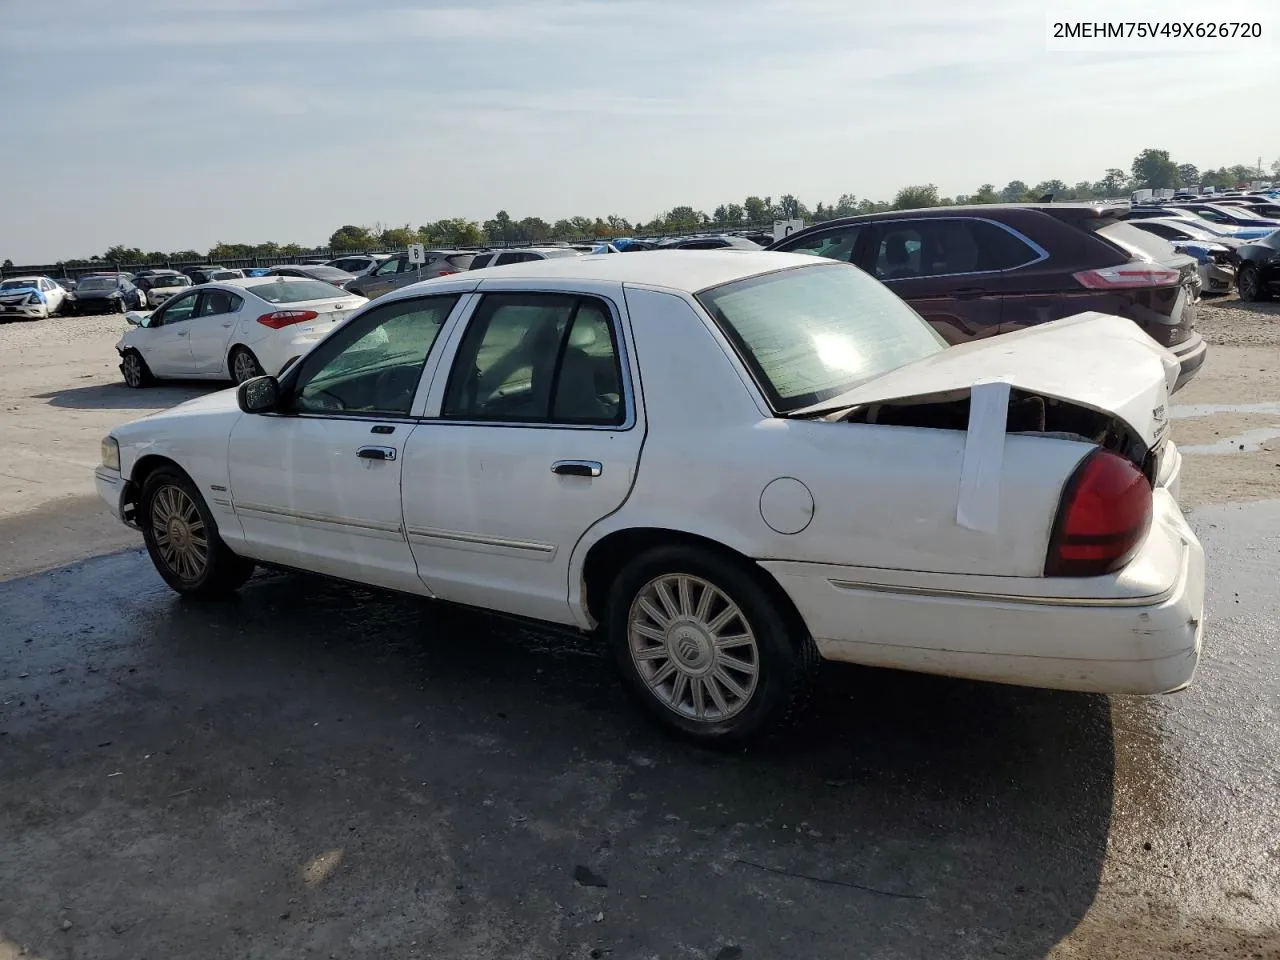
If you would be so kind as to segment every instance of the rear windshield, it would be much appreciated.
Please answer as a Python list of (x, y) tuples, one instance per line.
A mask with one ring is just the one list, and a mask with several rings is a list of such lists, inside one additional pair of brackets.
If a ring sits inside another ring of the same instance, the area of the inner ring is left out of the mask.
[(864, 381), (944, 349), (945, 341), (916, 313), (884, 285), (852, 265), (826, 262), (737, 281), (701, 292), (697, 298), (721, 327), (770, 399), (773, 409), (787, 413), (834, 397)]
[(475, 254), (454, 254), (446, 256), (447, 262), (461, 270), (465, 270), (469, 268), (475, 258)]
[(316, 300), (339, 299), (351, 296), (333, 285), (322, 281), (306, 280), (282, 279), (272, 282), (253, 285), (247, 288), (256, 296), (272, 304), (291, 303)]
[(0, 284), (0, 289), (8, 290), (21, 289), (33, 289), (37, 287), (38, 281), (34, 279), (17, 279), (13, 280), (7, 280)]
[(1119, 221), (1104, 227), (1096, 233), (1130, 255), (1153, 261), (1165, 261), (1177, 256), (1177, 252), (1167, 240), (1123, 221)]
[(90, 277), (80, 281), (77, 286), (77, 290), (89, 292), (96, 290), (114, 289), (117, 284), (116, 278), (106, 277)]
[(192, 281), (189, 277), (185, 276), (162, 275), (151, 278), (152, 287), (174, 287), (191, 285)]
[(215, 280), (239, 279), (243, 276), (239, 272), (231, 271), (220, 271), (209, 274), (210, 280)]

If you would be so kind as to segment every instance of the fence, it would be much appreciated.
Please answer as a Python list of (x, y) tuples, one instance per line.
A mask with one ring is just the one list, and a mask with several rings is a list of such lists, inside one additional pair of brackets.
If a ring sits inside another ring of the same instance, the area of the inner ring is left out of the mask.
[[(255, 255), (250, 257), (130, 263), (95, 260), (88, 263), (68, 264), (64, 263), (21, 265), (0, 268), (0, 277), (33, 276), (73, 279), (90, 273), (117, 272), (135, 273), (144, 269), (184, 269), (212, 265), (235, 269), (295, 264), (311, 260), (331, 260), (339, 257), (366, 254), (394, 254), (402, 252), (403, 248), (371, 247), (359, 249), (341, 249), (321, 248), (290, 255)], [(765, 224), (742, 224), (734, 225), (712, 224), (696, 230), (669, 231), (658, 234), (646, 233), (638, 235), (650, 240), (732, 232), (736, 234), (757, 233), (772, 234), (773, 222)], [(561, 243), (601, 243), (610, 238), (585, 237), (578, 239), (547, 241), (512, 240), (493, 240), (480, 245), (459, 245), (455, 249), (476, 250), (499, 249)], [(433, 244), (437, 247), (454, 248), (446, 244)]]

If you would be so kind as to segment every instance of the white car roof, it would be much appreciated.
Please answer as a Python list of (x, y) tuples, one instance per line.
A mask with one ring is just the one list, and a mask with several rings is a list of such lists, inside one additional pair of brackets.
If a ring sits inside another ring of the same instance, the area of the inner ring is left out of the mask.
[(19, 281), (24, 282), (37, 281), (41, 279), (50, 279), (42, 275), (32, 275), (30, 276), (26, 276), (4, 277), (1, 282), (10, 282)]
[[(676, 250), (560, 257), (487, 268), (475, 275), (475, 280), (523, 279), (626, 283), (664, 288), (689, 293), (763, 273), (795, 267), (831, 262), (810, 255), (733, 249), (718, 249), (705, 251)], [(435, 281), (412, 285), (420, 288)], [(446, 276), (446, 281), (459, 278)]]

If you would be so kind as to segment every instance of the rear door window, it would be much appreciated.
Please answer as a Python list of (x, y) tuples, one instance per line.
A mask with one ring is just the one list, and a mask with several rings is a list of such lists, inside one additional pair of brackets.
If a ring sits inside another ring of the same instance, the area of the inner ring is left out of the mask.
[(876, 225), (873, 253), (873, 268), (876, 276), (885, 281), (922, 277), (946, 276), (1005, 271), (1034, 262), (1042, 257), (1040, 252), (1017, 234), (987, 220), (957, 217), (885, 222)]

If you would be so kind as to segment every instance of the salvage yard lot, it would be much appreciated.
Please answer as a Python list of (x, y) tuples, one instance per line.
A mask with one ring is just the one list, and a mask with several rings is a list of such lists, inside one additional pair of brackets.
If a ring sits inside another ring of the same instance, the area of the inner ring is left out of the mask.
[(172, 597), (139, 550), (141, 538), (108, 517), (91, 490), (100, 437), (116, 424), (217, 388), (206, 384), (127, 389), (111, 347), (125, 327), (119, 315), (0, 325), (0, 596), (0, 770), (11, 785), (0, 803), (0, 957), (277, 956), (720, 958), (896, 957), (1137, 958), (1280, 956), (1280, 816), (1276, 799), (1279, 682), (1274, 575), (1280, 516), (1280, 497), (1280, 304), (1205, 303), (1198, 327), (1212, 347), (1200, 376), (1174, 398), (1174, 438), (1186, 453), (1181, 494), (1212, 563), (1205, 661), (1192, 689), (1168, 698), (1104, 698), (830, 666), (801, 727), (745, 757), (712, 755), (665, 741), (621, 702), (608, 664), (589, 640), (305, 576), (264, 573), (232, 604), (200, 606)]

